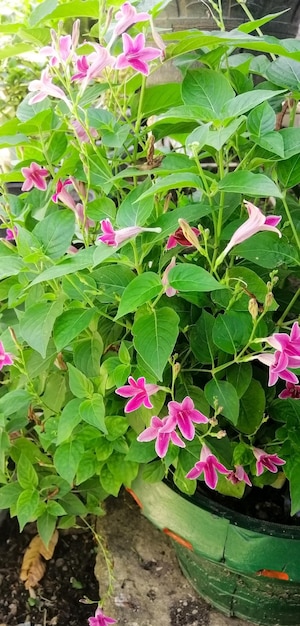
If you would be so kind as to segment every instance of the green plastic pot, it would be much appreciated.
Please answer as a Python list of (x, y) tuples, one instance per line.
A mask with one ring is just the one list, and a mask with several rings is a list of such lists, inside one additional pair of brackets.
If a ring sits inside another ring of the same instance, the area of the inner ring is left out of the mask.
[(171, 484), (162, 482), (153, 484), (146, 483), (139, 476), (132, 486), (131, 492), (140, 506), (144, 515), (156, 526), (171, 537), (183, 572), (199, 594), (215, 607), (227, 615), (247, 619), (257, 624), (267, 626), (300, 626), (300, 528), (262, 521), (237, 513), (198, 494), (192, 497), (184, 496)]

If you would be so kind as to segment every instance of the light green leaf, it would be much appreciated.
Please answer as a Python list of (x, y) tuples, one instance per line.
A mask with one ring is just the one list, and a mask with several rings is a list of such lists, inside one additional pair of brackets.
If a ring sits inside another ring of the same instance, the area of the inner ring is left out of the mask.
[(100, 372), (100, 361), (103, 351), (103, 342), (101, 337), (98, 333), (94, 333), (93, 337), (86, 339), (80, 341), (74, 345), (74, 365), (89, 378), (99, 376)]
[(221, 380), (211, 379), (206, 385), (204, 390), (205, 396), (212, 407), (217, 400), (218, 407), (222, 407), (221, 414), (225, 416), (230, 421), (235, 425), (237, 424), (239, 413), (239, 399), (235, 388), (229, 382)]
[(159, 193), (164, 192), (164, 193), (170, 189), (181, 189), (185, 187), (195, 188), (198, 189), (202, 189), (202, 185), (200, 177), (195, 174), (187, 172), (188, 173), (184, 173), (170, 174), (170, 175), (158, 180), (152, 185), (150, 189), (145, 192), (139, 197), (139, 201), (140, 201), (153, 196)]
[(0, 487), (0, 509), (4, 510), (9, 508), (16, 503), (17, 500), (22, 491), (21, 486), (16, 482), (6, 484)]
[(225, 176), (218, 184), (219, 189), (227, 192), (243, 194), (243, 196), (248, 195), (256, 197), (265, 197), (272, 196), (281, 198), (282, 196), (281, 192), (272, 180), (263, 174), (255, 174), (249, 171), (237, 171), (225, 175)]
[(45, 1), (37, 5), (30, 15), (29, 20), (29, 25), (32, 26), (36, 25), (40, 22), (51, 13), (54, 11), (57, 5), (57, 0), (43, 0)]
[(222, 110), (223, 119), (230, 117), (236, 117), (243, 114), (257, 106), (262, 103), (278, 95), (284, 92), (280, 91), (274, 91), (260, 89), (256, 91), (249, 91), (238, 95), (226, 102)]
[(68, 363), (69, 383), (70, 389), (74, 396), (81, 398), (88, 398), (92, 396), (94, 389), (92, 382), (79, 370), (72, 365), (73, 364)]
[(292, 91), (300, 91), (300, 66), (299, 61), (287, 58), (282, 57), (275, 60), (270, 64), (266, 70), (266, 78), (273, 83), (282, 87), (285, 87)]
[(53, 334), (54, 341), (58, 352), (71, 343), (75, 338), (79, 338), (80, 333), (88, 327), (95, 313), (94, 309), (85, 309), (79, 308), (77, 309), (70, 309), (57, 318), (54, 325)]
[(55, 451), (53, 459), (54, 465), (59, 475), (67, 481), (71, 486), (75, 475), (82, 455), (84, 450), (81, 442), (75, 440), (71, 440), (73, 441), (62, 443)]
[(224, 289), (224, 285), (220, 283), (202, 267), (189, 263), (177, 265), (168, 272), (168, 281), (170, 285), (180, 292), (180, 291), (185, 292), (196, 291), (201, 292), (212, 291), (218, 289)]
[[(278, 177), (280, 181), (286, 189), (291, 188), (300, 183), (300, 154), (296, 154), (288, 159), (278, 162), (277, 171)], [(300, 84), (299, 87), (300, 90)]]
[(38, 483), (38, 477), (36, 472), (32, 464), (29, 460), (25, 454), (21, 453), (17, 466), (17, 475), (18, 481), (23, 489), (31, 489), (37, 487)]
[(289, 266), (299, 265), (299, 259), (297, 250), (290, 244), (286, 241), (279, 238), (275, 233), (269, 232), (263, 232), (257, 234), (235, 247), (234, 251), (236, 255), (238, 255), (262, 267), (273, 269), (281, 265), (286, 264)]
[(38, 533), (47, 548), (55, 529), (57, 520), (56, 516), (51, 515), (47, 509), (37, 520), (37, 527)]
[(151, 180), (147, 179), (140, 184), (127, 194), (118, 209), (117, 216), (117, 220), (118, 226), (122, 228), (125, 227), (138, 225), (139, 226), (144, 226), (146, 222), (153, 210), (154, 200), (151, 194), (145, 201), (145, 197), (140, 203), (140, 199), (147, 190), (152, 189)]
[(55, 211), (54, 213), (49, 215), (37, 224), (33, 231), (33, 233), (42, 244), (44, 253), (52, 259), (58, 259), (66, 252), (71, 243), (75, 228), (75, 218), (73, 212), (67, 209), (65, 210)]
[(201, 68), (187, 72), (182, 84), (182, 94), (183, 100), (186, 105), (196, 105), (201, 111), (203, 121), (209, 121), (223, 119), (222, 112), (223, 107), (226, 102), (234, 97), (234, 92), (230, 84), (224, 75), (209, 69), (205, 69)]
[(93, 394), (92, 398), (88, 399), (81, 403), (79, 410), (82, 419), (87, 423), (93, 426), (98, 429), (105, 434), (107, 434), (107, 429), (105, 423), (105, 408), (103, 398), (100, 394)]
[(265, 101), (258, 106), (253, 109), (249, 114), (247, 120), (247, 128), (250, 133), (255, 136), (260, 137), (274, 130), (276, 122), (276, 116), (275, 112), (267, 101)]
[(41, 354), (42, 357), (45, 358), (48, 344), (56, 318), (61, 314), (63, 306), (61, 299), (56, 301), (47, 303), (47, 302), (35, 304), (29, 307), (22, 318), (20, 324), (20, 331), (23, 338), (31, 347)]
[[(53, 279), (74, 273), (80, 270), (93, 266), (93, 257), (94, 253), (97, 248), (91, 246), (89, 248), (81, 250), (74, 255), (70, 256), (60, 263), (47, 269), (34, 279), (31, 284), (32, 285), (44, 282)], [(107, 245), (106, 247), (107, 257), (111, 255), (111, 250)]]
[(136, 350), (160, 381), (165, 367), (175, 345), (178, 333), (179, 316), (170, 308), (165, 307), (156, 311), (142, 315), (136, 320), (132, 328), (132, 332), (134, 337), (134, 345)]
[(57, 441), (57, 445), (61, 444), (68, 439), (71, 435), (74, 429), (78, 424), (81, 420), (79, 409), (82, 401), (78, 398), (74, 398), (67, 403), (62, 412), (59, 418), (58, 422)]
[(135, 311), (138, 307), (151, 300), (163, 291), (161, 280), (158, 275), (152, 272), (147, 272), (137, 276), (128, 284), (123, 293), (115, 320), (130, 312)]
[(35, 520), (39, 504), (39, 495), (37, 491), (33, 489), (24, 489), (19, 496), (16, 505), (16, 510), (17, 516), (19, 523), (21, 533), (26, 523), (30, 522)]

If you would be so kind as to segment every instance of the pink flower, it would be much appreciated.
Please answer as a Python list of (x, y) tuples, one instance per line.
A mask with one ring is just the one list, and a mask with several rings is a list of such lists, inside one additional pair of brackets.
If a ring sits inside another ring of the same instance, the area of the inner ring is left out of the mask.
[(137, 71), (147, 75), (149, 74), (149, 68), (147, 64), (150, 61), (161, 56), (161, 52), (159, 49), (151, 47), (145, 47), (145, 37), (142, 33), (138, 34), (133, 40), (129, 35), (125, 33), (122, 35), (123, 43), (123, 52), (117, 58), (115, 65), (116, 69), (123, 69), (130, 66)]
[(96, 43), (92, 43), (95, 51), (87, 56), (84, 56), (78, 59), (77, 60), (76, 64), (78, 71), (75, 75), (72, 76), (72, 81), (77, 80), (83, 81), (82, 91), (89, 81), (99, 77), (107, 66), (112, 66), (115, 60), (115, 59), (109, 52), (106, 48)]
[(218, 258), (216, 262), (216, 266), (221, 263), (228, 252), (235, 246), (241, 243), (255, 234), (261, 231), (271, 231), (276, 233), (280, 237), (282, 236), (280, 232), (276, 227), (281, 220), (281, 216), (277, 216), (273, 215), (265, 216), (258, 207), (248, 201), (244, 201), (249, 215), (249, 217), (235, 232), (224, 250)]
[(162, 459), (167, 453), (170, 440), (174, 445), (184, 448), (185, 444), (176, 433), (173, 419), (167, 416), (162, 419), (154, 415), (151, 419), (151, 423), (149, 427), (144, 430), (136, 439), (140, 442), (147, 442), (156, 439), (155, 448), (156, 454)]
[(45, 191), (47, 188), (47, 184), (45, 179), (49, 174), (48, 170), (40, 167), (37, 163), (33, 162), (27, 167), (21, 168), (21, 172), (25, 178), (25, 180), (22, 186), (22, 191), (28, 191), (35, 187), (40, 190)]
[(7, 241), (11, 241), (15, 240), (16, 237), (18, 233), (18, 231), (17, 227), (13, 227), (12, 229), (8, 228), (6, 230), (6, 234), (5, 238)]
[(50, 56), (50, 62), (51, 66), (55, 66), (60, 64), (60, 62), (66, 63), (71, 57), (72, 53), (72, 37), (69, 35), (59, 37), (59, 40), (57, 37), (57, 33), (51, 28), (51, 34), (52, 44), (44, 47), (40, 49), (40, 54), (46, 56)]
[(161, 232), (161, 228), (145, 228), (137, 226), (131, 226), (115, 231), (109, 219), (108, 218), (100, 222), (100, 223), (103, 234), (96, 239), (99, 241), (113, 247), (118, 247), (122, 242), (134, 237), (143, 232)]
[(292, 383), (287, 382), (286, 384), (286, 388), (280, 393), (278, 397), (281, 399), (285, 399), (289, 398), (296, 399), (300, 399), (300, 386)]
[(145, 378), (141, 377), (136, 380), (131, 376), (127, 379), (129, 384), (118, 388), (115, 392), (119, 395), (126, 398), (131, 398), (124, 408), (124, 412), (129, 412), (133, 411), (137, 409), (142, 405), (150, 409), (154, 407), (148, 397), (158, 392), (160, 388), (158, 385), (145, 382)]
[(242, 465), (236, 465), (234, 470), (230, 471), (226, 477), (231, 483), (235, 485), (236, 484), (240, 482), (245, 482), (247, 485), (252, 486), (252, 484), (247, 474), (244, 469)]
[(136, 9), (129, 2), (125, 2), (121, 7), (121, 9), (117, 12), (115, 16), (118, 22), (113, 31), (114, 36), (119, 36), (125, 31), (132, 25), (136, 23), (150, 19), (150, 15), (145, 12), (137, 13)]
[(195, 428), (193, 422), (198, 423), (208, 423), (208, 418), (194, 407), (194, 403), (192, 399), (187, 395), (181, 403), (174, 401), (169, 401), (168, 406), (169, 415), (173, 420), (178, 427), (182, 434), (186, 439), (191, 441), (195, 435)]
[(300, 367), (300, 329), (299, 325), (296, 321), (292, 327), (290, 335), (286, 333), (275, 333), (269, 337), (265, 340), (276, 350), (282, 352), (289, 357), (289, 367)]
[(217, 485), (218, 480), (218, 476), (217, 471), (223, 474), (228, 474), (229, 470), (222, 464), (218, 460), (216, 456), (212, 454), (208, 446), (204, 444), (202, 447), (201, 452), (200, 459), (188, 473), (185, 478), (193, 479), (197, 479), (203, 472), (205, 482), (210, 489), (215, 489)]
[(274, 352), (276, 353), (261, 353), (255, 357), (261, 362), (269, 367), (269, 378), (268, 385), (272, 386), (276, 383), (279, 378), (291, 383), (298, 383), (298, 379), (296, 375), (292, 372), (287, 369), (290, 365), (289, 359), (288, 355), (279, 351)]
[(87, 75), (88, 70), (89, 68), (89, 64), (86, 56), (84, 55), (83, 55), (76, 60), (77, 73), (73, 75), (71, 79), (72, 81), (79, 80), (83, 80)]
[(276, 473), (278, 470), (278, 466), (284, 465), (286, 462), (275, 454), (267, 454), (264, 450), (253, 447), (253, 453), (256, 459), (256, 473), (259, 477), (263, 472), (265, 468), (272, 473)]
[(81, 203), (77, 203), (74, 211), (77, 219), (80, 225), (81, 224), (87, 231), (91, 226), (91, 228), (95, 226), (95, 222), (85, 216), (84, 209), (83, 205)]
[[(193, 244), (186, 239), (181, 228), (178, 228), (175, 232), (175, 233), (169, 236), (166, 246), (166, 250), (169, 250), (177, 246), (178, 244), (185, 247), (193, 247)], [(191, 227), (191, 229), (195, 234), (197, 236), (201, 235), (199, 229), (195, 227)]]
[(40, 80), (34, 80), (29, 83), (28, 90), (32, 92), (36, 92), (36, 95), (32, 96), (28, 102), (30, 105), (39, 102), (43, 100), (48, 96), (64, 100), (68, 104), (70, 104), (65, 94), (62, 89), (52, 84), (52, 77), (50, 77), (48, 71), (48, 67), (42, 71)]
[(0, 340), (0, 371), (4, 366), (8, 365), (12, 365), (13, 363), (14, 356), (11, 354), (6, 352), (4, 346), (2, 342)]
[(59, 200), (69, 208), (75, 211), (75, 206), (76, 208), (75, 202), (73, 198), (69, 192), (64, 188), (73, 183), (71, 179), (66, 179), (64, 182), (59, 179), (56, 186), (56, 190), (52, 197), (53, 202), (57, 203), (58, 201)]
[(105, 615), (100, 607), (98, 607), (95, 613), (95, 617), (92, 617), (88, 618), (88, 620), (89, 626), (105, 626), (116, 623), (116, 620), (112, 618)]
[[(84, 143), (90, 143), (90, 138), (86, 131), (84, 127), (78, 120), (74, 119), (75, 120), (71, 120), (71, 124), (79, 140)], [(98, 136), (98, 133), (96, 129), (91, 127), (89, 130), (90, 134), (94, 139)]]
[(170, 286), (169, 285), (168, 279), (168, 275), (170, 271), (176, 264), (176, 257), (174, 256), (169, 264), (164, 271), (162, 278), (162, 284), (165, 290), (165, 294), (169, 297), (171, 297), (177, 294), (178, 292), (176, 289)]

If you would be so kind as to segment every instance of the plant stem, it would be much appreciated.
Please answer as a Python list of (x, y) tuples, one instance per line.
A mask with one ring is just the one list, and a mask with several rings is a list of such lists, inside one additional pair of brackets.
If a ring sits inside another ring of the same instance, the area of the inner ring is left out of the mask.
[(295, 241), (297, 245), (299, 252), (300, 250), (300, 241), (299, 236), (293, 221), (289, 208), (287, 203), (285, 193), (282, 198), (282, 202), (286, 212), (287, 217), (293, 233)]
[(280, 328), (282, 325), (287, 315), (297, 300), (300, 294), (300, 288), (298, 288), (298, 289), (291, 300), (283, 313), (279, 319), (276, 324), (276, 327)]
[(137, 159), (138, 145), (139, 145), (138, 136), (140, 131), (141, 123), (143, 115), (143, 103), (146, 84), (146, 76), (142, 75), (142, 80), (139, 101), (136, 121), (134, 129), (135, 139), (134, 151), (133, 156), (133, 162), (135, 163)]

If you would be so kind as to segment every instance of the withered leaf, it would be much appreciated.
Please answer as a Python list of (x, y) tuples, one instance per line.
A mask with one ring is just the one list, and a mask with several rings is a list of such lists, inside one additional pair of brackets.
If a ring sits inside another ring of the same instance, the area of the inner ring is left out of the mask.
[(24, 554), (20, 575), (20, 579), (24, 582), (25, 588), (29, 590), (37, 585), (43, 576), (45, 572), (46, 567), (43, 559), (48, 560), (52, 558), (58, 539), (58, 531), (55, 530), (50, 540), (48, 547), (46, 547), (38, 534), (31, 541)]

